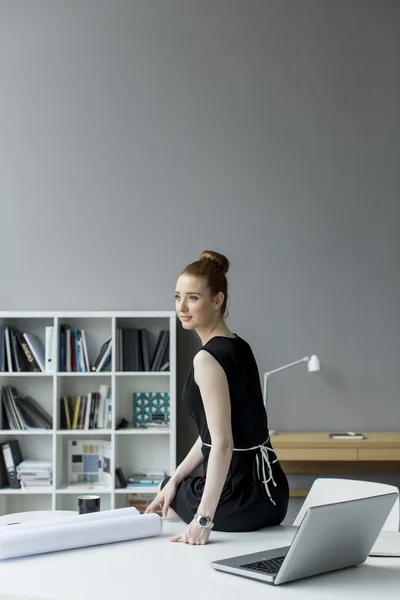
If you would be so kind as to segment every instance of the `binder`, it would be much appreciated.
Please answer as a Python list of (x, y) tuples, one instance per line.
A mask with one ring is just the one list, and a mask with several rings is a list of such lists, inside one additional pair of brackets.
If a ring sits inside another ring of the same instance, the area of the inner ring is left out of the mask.
[(11, 344), (10, 335), (10, 331), (8, 326), (6, 326), (5, 329), (5, 338), (6, 356), (7, 360), (8, 372), (13, 372), (14, 368), (12, 359)]
[(151, 366), (151, 371), (159, 371), (163, 363), (163, 359), (166, 353), (169, 342), (169, 330), (162, 330), (159, 334)]
[(149, 372), (150, 370), (150, 359), (149, 350), (148, 333), (147, 329), (139, 329), (140, 333), (140, 343), (142, 354), (142, 363), (144, 371)]
[(0, 452), (0, 488), (2, 488), (7, 487), (8, 483), (8, 480), (2, 452)]
[(4, 324), (0, 324), (0, 371), (4, 373), (7, 369), (6, 370), (7, 362), (6, 352), (5, 333), (5, 326)]
[(17, 467), (22, 461), (22, 457), (18, 440), (10, 440), (12, 441), (5, 442), (1, 444), (2, 453), (5, 465), (7, 477), (10, 488), (16, 489), (21, 487), (20, 481), (17, 477)]
[(55, 333), (54, 326), (46, 326), (45, 329), (45, 373), (53, 373), (56, 369), (56, 363), (55, 356), (56, 358), (55, 349)]

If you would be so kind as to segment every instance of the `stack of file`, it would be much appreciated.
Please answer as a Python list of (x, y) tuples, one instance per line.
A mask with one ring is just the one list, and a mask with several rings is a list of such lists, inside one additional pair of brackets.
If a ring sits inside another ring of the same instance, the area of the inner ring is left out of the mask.
[(158, 485), (166, 476), (165, 471), (159, 471), (151, 470), (153, 471), (146, 470), (141, 471), (136, 471), (131, 474), (128, 478), (128, 486), (143, 486)]
[(52, 464), (50, 461), (30, 460), (23, 460), (17, 467), (17, 476), (21, 483), (21, 487), (27, 489), (38, 487), (48, 487), (52, 485)]

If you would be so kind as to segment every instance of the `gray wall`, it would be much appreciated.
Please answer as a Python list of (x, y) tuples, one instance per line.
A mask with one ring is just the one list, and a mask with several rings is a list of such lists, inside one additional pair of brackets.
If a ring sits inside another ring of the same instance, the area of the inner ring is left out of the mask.
[[(229, 326), (252, 344), (261, 372), (315, 352), (323, 360), (324, 373), (310, 378), (300, 367), (270, 379), (270, 423), (277, 430), (398, 430), (400, 426), (398, 379), (400, 327), (399, 240), (399, 100), (400, 3), (395, 0), (117, 0), (0, 1), (1, 131), (0, 139), (1, 265), (0, 309), (172, 309), (175, 280), (182, 267), (207, 247), (226, 253), (232, 263)], [(180, 386), (198, 343), (190, 333), (179, 332)], [(179, 454), (182, 458), (194, 438), (194, 430), (182, 409), (179, 414)]]

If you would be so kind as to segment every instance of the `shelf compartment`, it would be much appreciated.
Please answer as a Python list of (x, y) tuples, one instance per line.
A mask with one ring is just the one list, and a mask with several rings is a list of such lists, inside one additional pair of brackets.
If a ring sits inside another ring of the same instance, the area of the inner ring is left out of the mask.
[[(116, 379), (114, 401), (115, 413), (115, 427), (117, 428), (122, 419), (126, 420), (131, 428), (133, 424), (133, 392), (165, 392), (170, 394), (170, 405), (171, 407), (170, 379), (168, 376), (158, 377), (150, 381), (142, 372), (134, 377), (124, 377)], [(120, 428), (116, 431), (122, 431)]]
[[(112, 337), (112, 319), (105, 317), (80, 317), (73, 317), (61, 314), (58, 319), (58, 358), (57, 363), (59, 368), (60, 340), (60, 325), (68, 325), (71, 331), (78, 330), (84, 330), (86, 340), (88, 357), (90, 366), (92, 365), (102, 346), (106, 340)], [(91, 371), (86, 372), (72, 371), (62, 371), (58, 368), (60, 374), (67, 374), (78, 375), (92, 373)], [(98, 374), (110, 373), (111, 367), (111, 360), (103, 371)]]
[[(48, 316), (47, 318), (39, 317), (34, 318), (18, 316), (18, 315), (9, 316), (4, 312), (0, 317), (0, 324), (3, 324), (21, 332), (21, 334), (26, 333), (36, 335), (41, 341), (44, 349), (45, 345), (45, 330), (46, 326), (54, 326), (54, 317)], [(27, 368), (22, 371), (15, 371), (11, 373), (1, 373), (0, 375), (23, 376), (25, 375), (30, 376), (51, 376), (51, 374), (40, 372), (33, 372)], [(24, 354), (17, 341), (18, 350), (18, 354), (24, 355)]]
[[(115, 508), (121, 508), (129, 506), (134, 506), (140, 513), (144, 513), (148, 506), (154, 498), (155, 494), (154, 492), (144, 492), (142, 491), (138, 493), (134, 492), (127, 492), (124, 490), (116, 490), (115, 501)], [(154, 512), (162, 516), (159, 508)]]
[[(9, 376), (10, 374), (3, 373), (0, 382), (1, 386), (8, 386), (16, 388), (18, 395), (23, 398), (30, 396), (49, 414), (53, 421), (53, 425), (54, 427), (53, 408), (53, 381), (52, 377), (38, 377), (34, 375), (26, 373), (24, 376), (18, 378)], [(0, 418), (3, 424), (3, 428), (8, 421), (4, 411), (3, 414), (3, 419)], [(13, 432), (29, 431), (31, 430), (9, 430)], [(52, 431), (49, 429), (45, 429), (42, 431)]]
[(133, 471), (142, 470), (150, 471), (155, 470), (159, 471), (162, 470), (169, 474), (170, 463), (169, 436), (154, 436), (150, 445), (145, 436), (125, 436), (115, 436), (115, 468), (120, 467), (124, 473), (126, 480), (131, 475)]
[[(111, 378), (104, 374), (98, 374), (96, 378), (90, 377), (61, 377), (57, 383), (57, 427), (60, 431), (61, 419), (61, 404), (65, 395), (74, 401), (69, 400), (69, 408), (71, 423), (75, 412), (70, 409), (74, 408), (77, 396), (86, 396), (90, 393), (99, 392), (101, 386), (105, 385), (108, 389), (108, 396), (111, 392)], [(92, 429), (84, 430), (79, 429), (69, 431), (96, 431), (96, 429)]]
[[(63, 491), (67, 489), (66, 485), (68, 481), (68, 442), (75, 439), (79, 441), (85, 438), (85, 435), (78, 434), (77, 436), (75, 431), (70, 431), (56, 438), (56, 491)], [(97, 440), (104, 440), (111, 441), (111, 433), (103, 434), (96, 432), (96, 435), (89, 435), (87, 436), (90, 441), (90, 445), (95, 445)], [(91, 493), (90, 491), (85, 493)]]
[(8, 431), (5, 433), (0, 433), (0, 443), (2, 443), (14, 439), (18, 439), (22, 457), (22, 460), (35, 460), (52, 461), (52, 435), (49, 434), (28, 436), (24, 431)]
[[(169, 317), (157, 317), (151, 318), (145, 317), (134, 316), (130, 317), (116, 317), (116, 344), (115, 367), (119, 367), (118, 374), (125, 371), (126, 365), (135, 365), (135, 362), (125, 362), (127, 357), (124, 358), (124, 365), (121, 364), (119, 360), (119, 348), (124, 352), (124, 341), (118, 337), (118, 330), (134, 329), (138, 331), (142, 329), (147, 331), (147, 341), (149, 357), (149, 362), (151, 367), (160, 332), (163, 330), (170, 330), (170, 321)], [(133, 338), (128, 342), (126, 349), (129, 355), (128, 347), (134, 349), (136, 342), (138, 345), (139, 355), (141, 354), (142, 344), (140, 332), (135, 342)], [(145, 371), (137, 371), (142, 374)], [(124, 369), (122, 372), (121, 367)], [(120, 340), (119, 344), (117, 340)]]

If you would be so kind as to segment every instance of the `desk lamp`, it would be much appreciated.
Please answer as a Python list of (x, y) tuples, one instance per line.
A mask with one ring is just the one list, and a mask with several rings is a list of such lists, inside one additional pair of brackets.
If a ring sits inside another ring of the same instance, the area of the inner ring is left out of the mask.
[[(316, 372), (321, 371), (322, 368), (320, 360), (317, 355), (311, 355), (311, 357), (307, 356), (303, 357), (303, 358), (283, 366), (277, 368), (268, 372), (264, 373), (264, 378), (263, 397), (265, 409), (267, 409), (268, 383), (268, 377), (273, 374), (303, 363), (306, 363), (308, 372)], [(276, 433), (272, 430), (269, 431), (270, 435)]]

